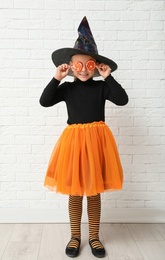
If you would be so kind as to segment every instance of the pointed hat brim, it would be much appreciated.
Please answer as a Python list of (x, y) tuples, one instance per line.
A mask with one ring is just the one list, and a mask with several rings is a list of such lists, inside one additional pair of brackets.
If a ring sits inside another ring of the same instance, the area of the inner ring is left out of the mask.
[[(86, 51), (80, 50), (78, 50), (74, 48), (62, 48), (57, 50), (52, 53), (52, 60), (56, 67), (64, 63), (69, 64), (70, 61), (73, 55), (79, 54), (83, 54), (88, 55), (94, 58), (97, 62), (106, 64), (106, 65), (110, 66), (112, 72), (116, 70), (118, 66), (117, 65), (114, 61), (101, 55), (92, 53)], [(95, 75), (98, 76), (100, 75)]]

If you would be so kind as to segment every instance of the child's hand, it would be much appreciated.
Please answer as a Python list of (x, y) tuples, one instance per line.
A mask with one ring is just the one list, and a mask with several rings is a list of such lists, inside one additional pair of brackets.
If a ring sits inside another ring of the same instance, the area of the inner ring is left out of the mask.
[(59, 66), (58, 65), (55, 76), (54, 77), (58, 80), (60, 81), (67, 76), (69, 71), (71, 67), (71, 66), (67, 64), (63, 64)]
[(97, 68), (99, 73), (104, 79), (110, 75), (111, 73), (111, 68), (107, 65), (103, 63), (98, 64), (100, 63), (96, 64), (96, 68)]

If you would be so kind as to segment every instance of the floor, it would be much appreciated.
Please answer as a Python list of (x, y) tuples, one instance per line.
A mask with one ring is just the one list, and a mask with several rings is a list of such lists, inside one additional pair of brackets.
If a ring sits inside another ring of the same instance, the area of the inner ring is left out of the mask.
[[(68, 224), (0, 224), (0, 259), (5, 260), (49, 260), (67, 260), (72, 259), (65, 255), (65, 247), (70, 237), (70, 229)], [(100, 238), (104, 245), (107, 253), (104, 259), (107, 260), (165, 260), (165, 224), (101, 224)], [(82, 241), (80, 254), (77, 260), (88, 260), (97, 259), (92, 254), (88, 242), (88, 228), (87, 224), (82, 224)]]

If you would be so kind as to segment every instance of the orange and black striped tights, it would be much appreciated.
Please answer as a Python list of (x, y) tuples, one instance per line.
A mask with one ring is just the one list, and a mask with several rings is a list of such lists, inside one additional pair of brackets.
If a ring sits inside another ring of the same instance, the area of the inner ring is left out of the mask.
[[(87, 196), (87, 207), (89, 226), (89, 240), (98, 239), (99, 239), (100, 216), (101, 214), (101, 201), (100, 194), (95, 195), (97, 196)], [(69, 207), (68, 205), (70, 222), (71, 232), (71, 238), (74, 237), (81, 239), (81, 226), (82, 208), (83, 196), (74, 196), (70, 195), (69, 198)], [(78, 247), (78, 241), (74, 240), (70, 240), (68, 247)], [(102, 244), (98, 241), (94, 241), (92, 245), (93, 248), (102, 248)]]

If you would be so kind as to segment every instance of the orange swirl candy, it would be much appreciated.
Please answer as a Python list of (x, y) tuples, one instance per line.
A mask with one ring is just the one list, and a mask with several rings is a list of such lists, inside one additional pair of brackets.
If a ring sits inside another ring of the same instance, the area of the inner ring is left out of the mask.
[(73, 65), (73, 69), (76, 71), (78, 71), (78, 72), (82, 70), (83, 66), (81, 62), (77, 62)]
[(95, 69), (96, 65), (96, 64), (93, 60), (89, 60), (86, 62), (86, 66), (87, 70), (92, 71)]

